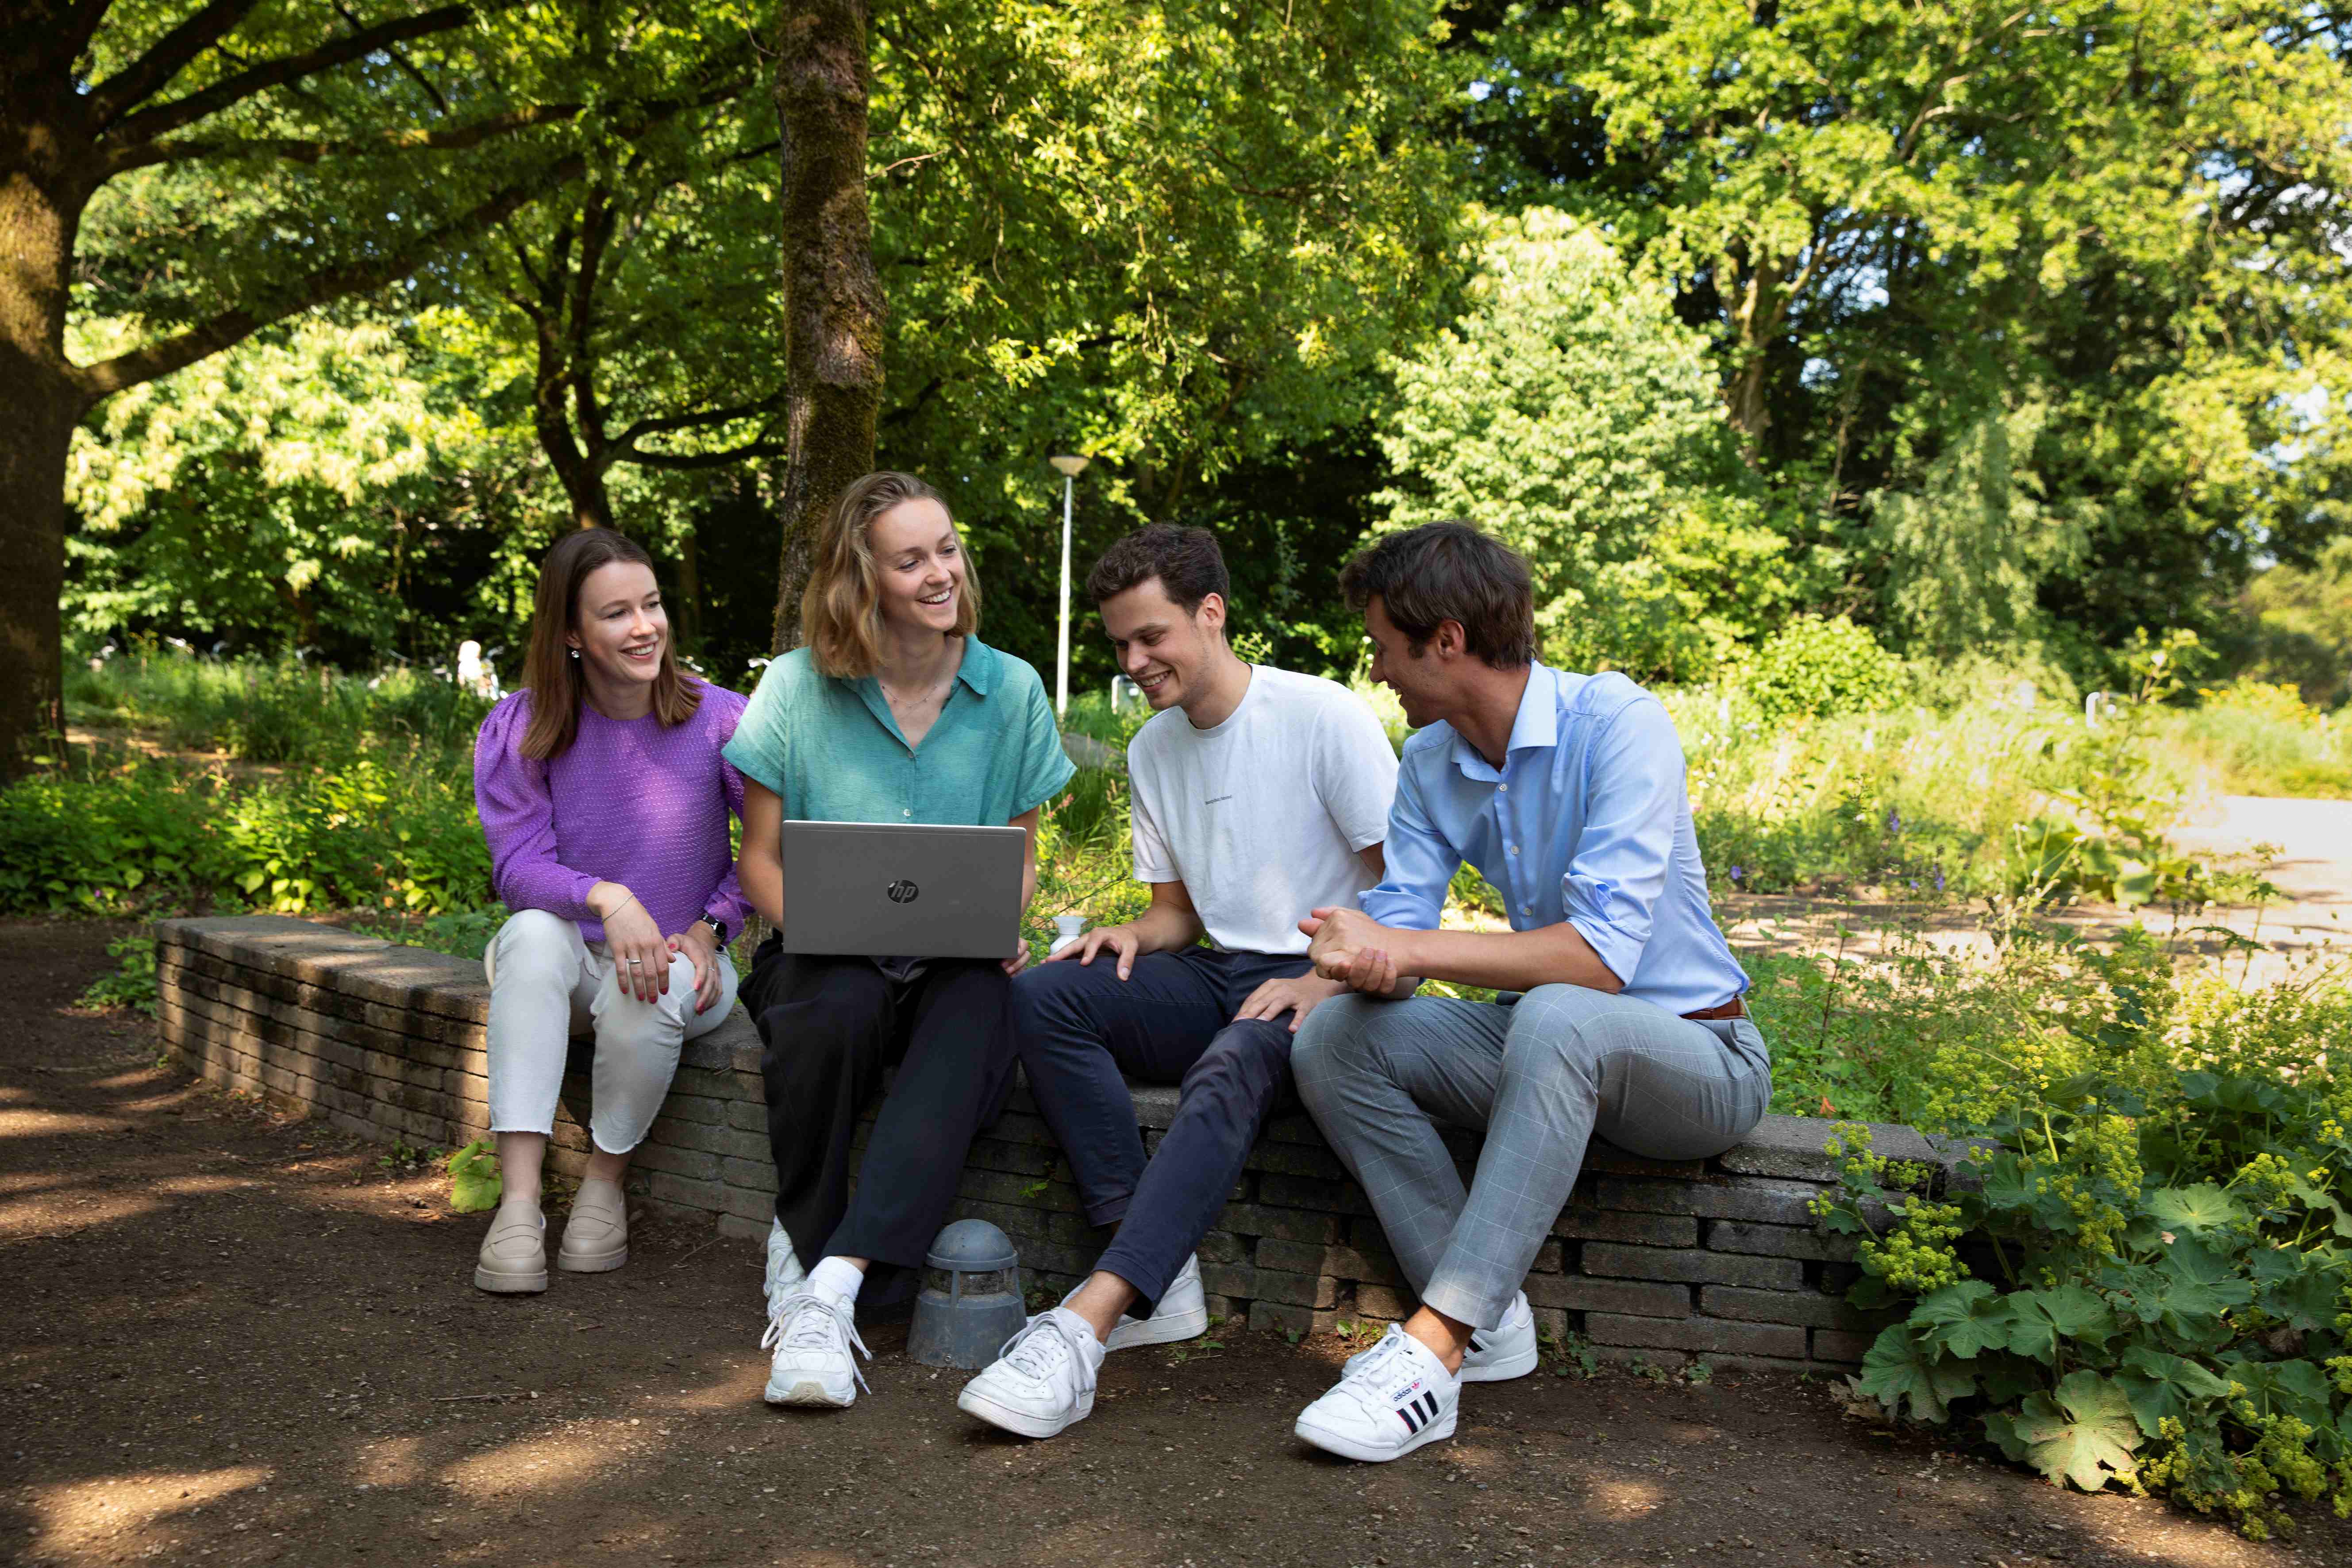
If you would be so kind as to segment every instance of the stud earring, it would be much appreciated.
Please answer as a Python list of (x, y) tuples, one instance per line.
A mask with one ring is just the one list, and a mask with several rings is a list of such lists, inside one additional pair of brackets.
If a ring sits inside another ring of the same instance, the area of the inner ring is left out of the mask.
[(568, 650), (571, 658), (576, 660), (581, 657), (580, 650), (576, 647), (572, 647)]

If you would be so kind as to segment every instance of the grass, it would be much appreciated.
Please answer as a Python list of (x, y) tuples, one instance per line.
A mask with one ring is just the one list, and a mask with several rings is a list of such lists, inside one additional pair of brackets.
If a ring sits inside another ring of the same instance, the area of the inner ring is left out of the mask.
[[(72, 910), (119, 914), (168, 907), (367, 911), (368, 930), (473, 956), (495, 929), (495, 905), (470, 795), (470, 743), (487, 703), (434, 675), (404, 668), (360, 677), (287, 660), (222, 659), (152, 646), (72, 668), (67, 689), (73, 721), (110, 733), (61, 767), (0, 794), (0, 910)], [(2340, 722), (2302, 706), (2289, 689), (2242, 683), (2205, 691), (2193, 706), (2145, 707), (2127, 761), (2068, 703), (2023, 708), (1980, 695), (1837, 718), (1767, 721), (1735, 682), (1664, 692), (1684, 741), (1701, 849), (1717, 892), (1878, 893), (1928, 903), (2001, 894), (2015, 887), (2018, 830), (2044, 820), (2100, 768), (2129, 772), (2129, 801), (2160, 829), (2179, 802), (2200, 792), (2284, 790), (2352, 795), (2352, 754)], [(1147, 900), (1130, 872), (1125, 777), (1117, 759), (1150, 711), (1090, 692), (1072, 701), (1066, 728), (1111, 752), (1112, 766), (1084, 766), (1042, 819), (1040, 886), (1027, 931), (1042, 955), (1056, 914), (1078, 912), (1101, 924), (1129, 917)], [(1393, 697), (1360, 678), (1353, 683), (1400, 744), (1406, 732)], [(1493, 893), (1466, 870), (1454, 890), (1465, 909), (1493, 908)], [(223, 762), (275, 765), (277, 776), (236, 771)], [(176, 753), (151, 759), (136, 742)]]
[(172, 751), (205, 753), (259, 763), (332, 763), (364, 754), (447, 756), (467, 751), (489, 703), (430, 673), (404, 667), (367, 676), (347, 674), (292, 659), (215, 659), (163, 647), (68, 664), (65, 696), (72, 719), (80, 724), (127, 729)]

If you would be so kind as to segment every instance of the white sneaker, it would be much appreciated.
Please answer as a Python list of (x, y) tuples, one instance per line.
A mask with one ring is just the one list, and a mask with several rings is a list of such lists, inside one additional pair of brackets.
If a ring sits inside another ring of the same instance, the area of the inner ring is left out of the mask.
[(1530, 1373), (1538, 1365), (1539, 1349), (1530, 1307), (1523, 1292), (1517, 1295), (1496, 1329), (1473, 1331), (1458, 1375), (1459, 1382), (1492, 1382), (1514, 1379)]
[(763, 1299), (772, 1310), (779, 1300), (799, 1287), (806, 1279), (806, 1270), (799, 1262), (795, 1249), (781, 1221), (773, 1221), (766, 1243), (763, 1289)]
[(1140, 1320), (1123, 1314), (1108, 1338), (1106, 1348), (1110, 1351), (1173, 1342), (1196, 1337), (1206, 1331), (1209, 1319), (1197, 1257), (1188, 1258), (1181, 1271), (1165, 1288), (1150, 1318)]
[(851, 1350), (872, 1358), (854, 1327), (854, 1302), (802, 1287), (793, 1288), (773, 1303), (761, 1348), (772, 1347), (772, 1370), (763, 1395), (769, 1404), (838, 1407), (851, 1406), (859, 1388), (866, 1386)]
[(1058, 1307), (1033, 1317), (1003, 1348), (1000, 1358), (966, 1384), (958, 1397), (959, 1408), (1004, 1430), (1033, 1438), (1052, 1437), (1092, 1413), (1098, 1371), (1108, 1350), (1085, 1321), (1066, 1308)]
[(1377, 1463), (1397, 1458), (1428, 1443), (1451, 1436), (1455, 1430), (1460, 1384), (1433, 1352), (1392, 1323), (1378, 1345), (1350, 1360), (1339, 1383), (1303, 1411), (1294, 1426), (1295, 1436), (1316, 1447), (1350, 1459)]

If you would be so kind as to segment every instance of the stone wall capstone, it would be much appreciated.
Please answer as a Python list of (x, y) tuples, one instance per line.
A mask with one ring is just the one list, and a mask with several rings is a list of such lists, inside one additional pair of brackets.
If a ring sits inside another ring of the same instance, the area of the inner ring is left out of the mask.
[[(1822, 1121), (1769, 1116), (1745, 1142), (1711, 1161), (1653, 1162), (1597, 1142), (1524, 1287), (1543, 1330), (1581, 1335), (1603, 1359), (1794, 1370), (1855, 1365), (1885, 1320), (1848, 1306), (1852, 1244), (1817, 1230), (1807, 1205), (1835, 1175)], [(314, 1115), (364, 1140), (449, 1149), (488, 1134), (485, 1035), (488, 994), (478, 963), (288, 917), (250, 916), (161, 921), (156, 926), (160, 1027), (166, 1054), (209, 1082)], [(1221, 1217), (1198, 1251), (1213, 1313), (1292, 1334), (1407, 1315), (1412, 1301), (1370, 1205), (1306, 1114), (1293, 1110), (1269, 1120)], [(757, 1034), (740, 1007), (724, 1024), (688, 1045), (664, 1110), (634, 1158), (629, 1186), (646, 1208), (713, 1222), (724, 1236), (764, 1238), (774, 1200)], [(1066, 1163), (1024, 1088), (970, 1152), (957, 1214), (991, 1219), (1015, 1239), (1035, 1283), (1058, 1291), (1082, 1277), (1103, 1241), (1084, 1220)], [(576, 1177), (586, 1162), (590, 1042), (576, 1040), (548, 1163)], [(1928, 1164), (1948, 1184), (1958, 1153), (1905, 1126), (1874, 1126), (1876, 1152)], [(1147, 1147), (1155, 1149), (1177, 1106), (1173, 1087), (1136, 1085), (1132, 1093)], [(1477, 1136), (1448, 1134), (1465, 1173), (1477, 1157)]]

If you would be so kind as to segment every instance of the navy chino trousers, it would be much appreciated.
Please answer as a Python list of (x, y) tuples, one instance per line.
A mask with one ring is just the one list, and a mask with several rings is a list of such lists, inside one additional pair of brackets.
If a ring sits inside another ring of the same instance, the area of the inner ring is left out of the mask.
[[(1306, 957), (1197, 948), (1143, 955), (1123, 983), (1108, 950), (1085, 966), (1074, 961), (1044, 963), (1018, 976), (1012, 986), (1016, 1048), (1038, 1107), (1070, 1163), (1088, 1221), (1118, 1231), (1096, 1267), (1125, 1279), (1141, 1297), (1134, 1315), (1147, 1315), (1222, 1210), (1267, 1113), (1290, 1089), (1290, 1016), (1236, 1022), (1234, 1016), (1260, 983), (1308, 973)], [(1154, 1154), (1148, 1161), (1127, 1082), (1129, 1076), (1147, 1082), (1181, 1084), (1179, 1109)]]

